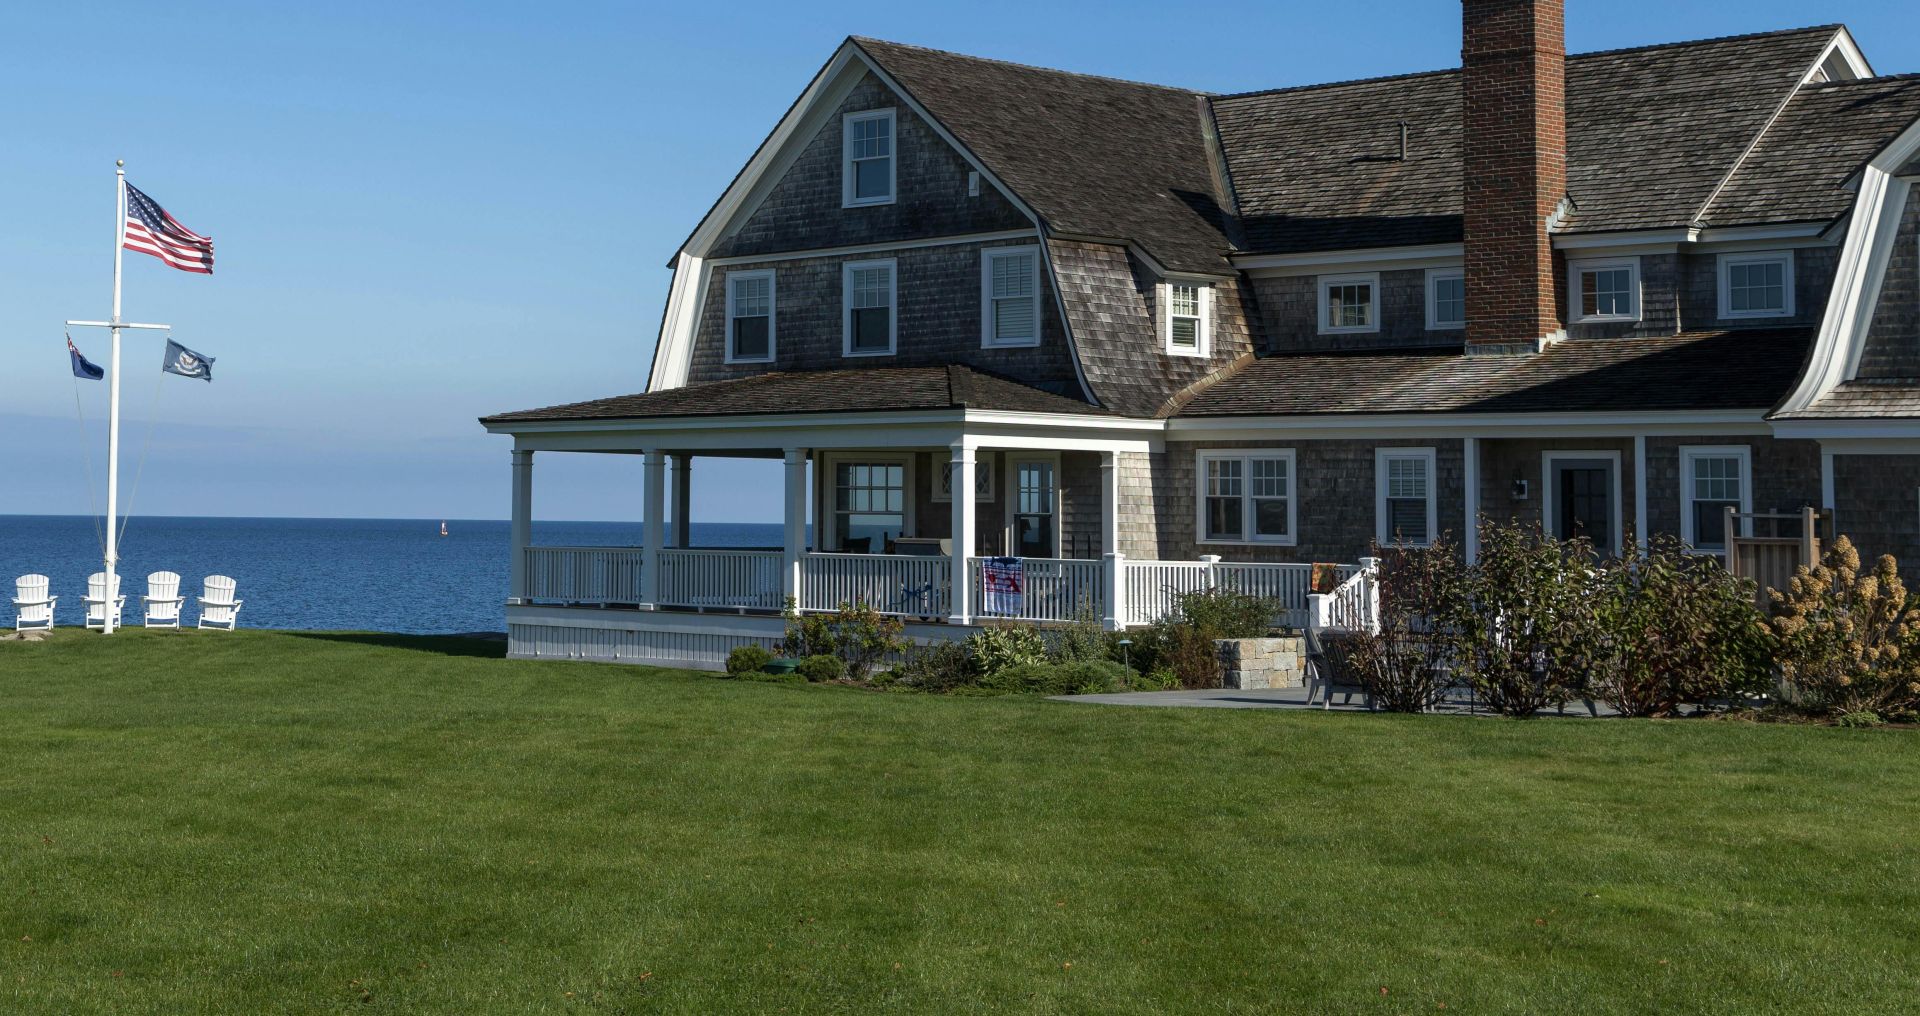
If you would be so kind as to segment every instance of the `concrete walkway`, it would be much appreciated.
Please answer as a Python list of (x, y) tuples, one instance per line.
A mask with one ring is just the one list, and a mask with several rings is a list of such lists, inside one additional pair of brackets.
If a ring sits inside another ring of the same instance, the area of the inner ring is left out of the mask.
[[(1113, 705), (1161, 707), (1256, 709), (1322, 709), (1318, 700), (1309, 706), (1305, 687), (1251, 690), (1213, 689), (1056, 696), (1058, 701)], [(1476, 705), (1463, 695), (1456, 694), (1435, 708), (1432, 713), (1466, 715), (1490, 715), (1484, 707)], [(1341, 692), (1334, 692), (1333, 711), (1366, 711), (1363, 697), (1356, 693), (1349, 698)], [(1591, 716), (1584, 702), (1569, 703), (1563, 716), (1585, 718)], [(1612, 711), (1603, 704), (1595, 703), (1599, 716), (1609, 716)], [(1546, 711), (1542, 716), (1563, 715)]]

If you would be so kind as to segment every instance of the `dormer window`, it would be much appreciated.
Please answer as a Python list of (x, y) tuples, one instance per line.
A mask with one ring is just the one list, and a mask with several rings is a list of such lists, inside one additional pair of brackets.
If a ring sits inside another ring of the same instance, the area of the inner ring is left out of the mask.
[(1466, 323), (1464, 273), (1462, 269), (1429, 269), (1426, 276), (1427, 294), (1427, 329), (1432, 330), (1451, 330), (1464, 328)]
[(1575, 323), (1633, 321), (1640, 320), (1640, 291), (1639, 258), (1630, 258), (1574, 261), (1569, 264), (1571, 317)]
[(892, 108), (845, 114), (843, 121), (843, 208), (893, 203), (895, 196), (895, 116)]
[(1379, 276), (1374, 273), (1319, 277), (1318, 285), (1319, 301), (1319, 334), (1370, 333), (1379, 331)]
[(1726, 319), (1789, 317), (1793, 315), (1793, 255), (1791, 250), (1720, 255), (1718, 260), (1719, 276), (1719, 318)]
[(1192, 281), (1173, 280), (1161, 285), (1162, 332), (1165, 337), (1165, 352), (1170, 355), (1205, 357), (1210, 354), (1210, 332), (1209, 323), (1212, 288), (1209, 284)]

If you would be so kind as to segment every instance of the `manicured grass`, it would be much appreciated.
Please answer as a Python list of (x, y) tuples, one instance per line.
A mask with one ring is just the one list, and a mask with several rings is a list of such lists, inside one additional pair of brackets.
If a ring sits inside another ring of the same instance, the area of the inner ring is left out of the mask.
[(130, 632), (108, 638), (68, 631), (41, 645), (0, 643), (0, 1010), (11, 1012), (1020, 1012), (1593, 1013), (1911, 1012), (1920, 993), (1919, 742), (1912, 733), (1682, 721), (1530, 721), (1102, 707), (1040, 701), (957, 699), (746, 683), (630, 667), (503, 661), (495, 644), (387, 636)]

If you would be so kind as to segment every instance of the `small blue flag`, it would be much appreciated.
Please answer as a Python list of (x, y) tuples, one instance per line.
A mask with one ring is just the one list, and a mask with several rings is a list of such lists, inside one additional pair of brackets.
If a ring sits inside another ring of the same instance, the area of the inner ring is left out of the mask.
[(163, 371), (186, 377), (211, 381), (211, 368), (214, 358), (201, 355), (169, 339), (166, 346)]
[(69, 350), (73, 375), (78, 378), (94, 380), (101, 380), (104, 376), (104, 369), (87, 360), (78, 350), (69, 335), (67, 339), (67, 346)]

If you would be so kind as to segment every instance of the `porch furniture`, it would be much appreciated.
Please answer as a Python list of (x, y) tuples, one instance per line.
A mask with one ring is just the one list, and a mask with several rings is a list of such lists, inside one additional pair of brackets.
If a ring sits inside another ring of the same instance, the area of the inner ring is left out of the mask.
[(204, 578), (204, 594), (198, 598), (200, 613), (197, 628), (233, 631), (237, 626), (237, 614), (243, 602), (233, 596), (237, 582), (231, 577), (215, 575)]
[(54, 610), (57, 597), (50, 595), (50, 580), (46, 575), (29, 574), (18, 577), (16, 581), (16, 595), (13, 601), (16, 612), (16, 630), (50, 630), (54, 625)]
[(149, 628), (179, 628), (181, 610), (186, 598), (178, 594), (181, 578), (177, 573), (162, 571), (148, 575), (148, 592), (142, 598), (144, 616), (143, 625)]
[(96, 572), (89, 576), (87, 595), (82, 599), (86, 606), (85, 627), (92, 629), (104, 629), (111, 609), (112, 624), (117, 629), (121, 623), (121, 615), (126, 597), (120, 593), (120, 576), (115, 574), (110, 590), (105, 572)]
[(1307, 651), (1308, 705), (1312, 706), (1316, 693), (1320, 696), (1323, 709), (1330, 709), (1332, 695), (1337, 692), (1344, 692), (1343, 705), (1350, 704), (1354, 693), (1359, 692), (1368, 711), (1375, 709), (1373, 697), (1361, 679), (1358, 662), (1353, 659), (1348, 640), (1351, 636), (1327, 635), (1309, 626), (1304, 633)]

